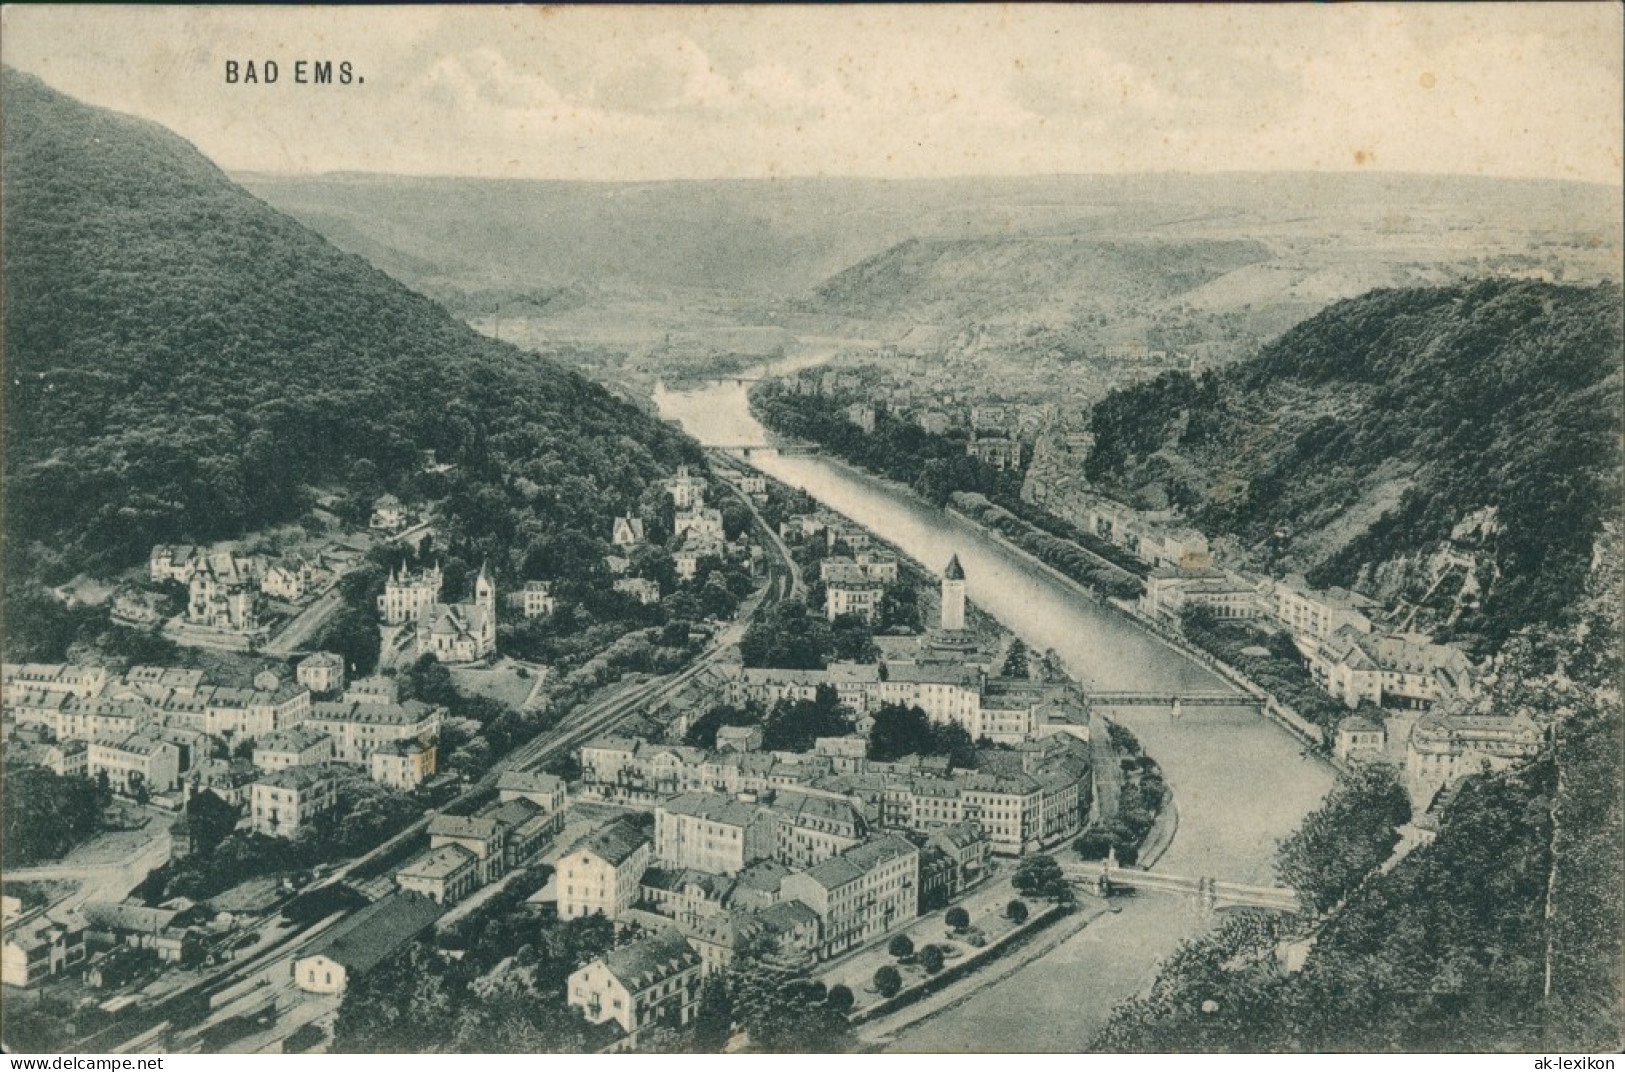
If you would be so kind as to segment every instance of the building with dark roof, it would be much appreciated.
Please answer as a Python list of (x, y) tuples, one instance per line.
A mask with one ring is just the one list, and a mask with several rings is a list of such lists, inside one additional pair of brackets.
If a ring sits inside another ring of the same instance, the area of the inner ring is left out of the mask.
[(567, 985), (568, 1005), (581, 1009), (589, 1023), (616, 1022), (633, 1042), (641, 1030), (660, 1023), (678, 1027), (690, 1023), (698, 1003), (702, 971), (701, 957), (678, 930), (668, 929), (623, 946), (592, 962), (570, 975)]
[(420, 893), (401, 891), (389, 895), (358, 911), (319, 936), (291, 965), (292, 978), (298, 989), (313, 993), (343, 993), (351, 977), (371, 970), (430, 928), (443, 912), (442, 907)]

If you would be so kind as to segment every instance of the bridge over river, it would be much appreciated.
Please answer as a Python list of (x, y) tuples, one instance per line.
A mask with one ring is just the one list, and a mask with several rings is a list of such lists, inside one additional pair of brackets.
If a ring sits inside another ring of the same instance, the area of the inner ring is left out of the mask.
[(1084, 876), (1101, 896), (1109, 896), (1119, 890), (1130, 890), (1154, 893), (1167, 893), (1193, 898), (1206, 912), (1229, 908), (1259, 908), (1285, 912), (1298, 912), (1301, 906), (1297, 893), (1293, 888), (1251, 885), (1207, 877), (1191, 877), (1117, 866), (1114, 861), (1108, 861), (1093, 872), (1092, 878), (1084, 871)]
[(1215, 690), (1176, 691), (1166, 690), (1085, 691), (1085, 697), (1091, 708), (1148, 708), (1169, 709), (1176, 719), (1185, 708), (1215, 707), (1220, 708), (1259, 708), (1259, 702), (1253, 698), (1233, 691)]

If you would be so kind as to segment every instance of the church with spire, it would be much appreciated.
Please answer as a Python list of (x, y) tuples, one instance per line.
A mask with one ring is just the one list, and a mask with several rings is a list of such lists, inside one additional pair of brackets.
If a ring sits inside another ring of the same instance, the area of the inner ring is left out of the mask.
[(496, 589), (487, 565), (483, 564), (473, 584), (472, 601), (446, 604), (438, 601), (443, 580), (439, 565), (416, 571), (403, 568), (391, 572), (377, 605), (384, 627), (400, 626), (411, 630), (410, 650), (416, 658), (428, 653), (443, 663), (471, 663), (496, 653)]

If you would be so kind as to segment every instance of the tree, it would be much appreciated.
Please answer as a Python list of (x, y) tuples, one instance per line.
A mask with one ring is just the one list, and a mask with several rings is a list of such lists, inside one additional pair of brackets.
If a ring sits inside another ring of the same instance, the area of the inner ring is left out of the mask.
[(906, 934), (899, 934), (892, 938), (888, 945), (888, 952), (893, 958), (901, 960), (912, 956), (915, 950), (912, 942)]
[(728, 979), (721, 973), (707, 979), (702, 988), (694, 1022), (694, 1045), (703, 1052), (720, 1052), (732, 1035), (733, 1002)]
[(940, 946), (933, 944), (922, 949), (919, 955), (919, 962), (928, 974), (935, 974), (941, 970), (945, 961), (944, 954)]
[(1028, 654), (1025, 644), (1018, 638), (1012, 640), (1004, 662), (1000, 670), (1000, 676), (1004, 678), (1014, 678), (1023, 679), (1028, 677), (1030, 672)]
[(764, 728), (763, 748), (772, 751), (808, 752), (812, 749), (817, 738), (845, 736), (852, 731), (852, 723), (839, 703), (834, 689), (828, 686), (819, 686), (816, 700), (781, 700), (776, 703), (767, 718)]
[(1014, 899), (1007, 905), (1005, 913), (1007, 918), (1018, 925), (1023, 923), (1029, 918), (1029, 911), (1026, 904), (1021, 899)]
[(1040, 897), (1061, 903), (1070, 902), (1073, 897), (1072, 890), (1056, 860), (1046, 854), (1023, 858), (1011, 883), (1019, 892), (1032, 897)]
[(218, 844), (233, 832), (239, 817), (237, 809), (212, 791), (206, 789), (193, 795), (186, 805), (186, 815), (190, 828), (195, 851), (211, 853)]
[(968, 928), (970, 923), (970, 918), (966, 909), (959, 905), (949, 909), (945, 915), (945, 925), (956, 931), (962, 931)]
[(900, 972), (893, 965), (885, 965), (876, 970), (873, 979), (873, 985), (876, 991), (884, 998), (889, 998), (893, 996), (901, 989), (903, 981)]
[(834, 1011), (843, 1015), (849, 1014), (855, 1004), (855, 996), (851, 989), (843, 984), (837, 984), (830, 988), (825, 999), (826, 1004)]
[(1282, 843), (1277, 855), (1277, 869), (1282, 881), (1296, 889), (1306, 908), (1321, 913), (1336, 904), (1388, 857), (1399, 838), (1397, 828), (1410, 820), (1409, 800), (1392, 767), (1385, 764), (1360, 764), (1342, 772), (1322, 804), (1307, 816), (1296, 832)]

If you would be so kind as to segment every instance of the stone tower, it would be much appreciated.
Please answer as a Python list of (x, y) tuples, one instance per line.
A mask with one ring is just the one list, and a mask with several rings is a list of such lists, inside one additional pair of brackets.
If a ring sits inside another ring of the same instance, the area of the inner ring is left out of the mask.
[(474, 602), (476, 606), (484, 607), (494, 615), (496, 607), (496, 588), (489, 574), (487, 564), (483, 563), (481, 569), (476, 579), (474, 587)]
[(941, 584), (941, 597), (940, 628), (945, 631), (957, 631), (965, 629), (965, 574), (956, 553), (945, 568)]

